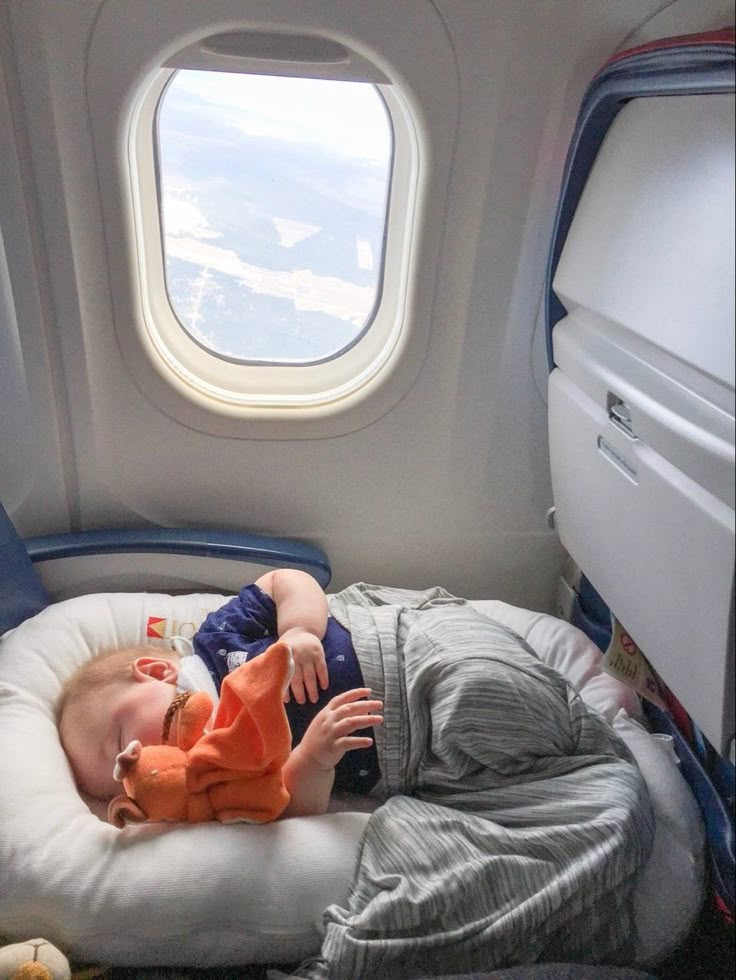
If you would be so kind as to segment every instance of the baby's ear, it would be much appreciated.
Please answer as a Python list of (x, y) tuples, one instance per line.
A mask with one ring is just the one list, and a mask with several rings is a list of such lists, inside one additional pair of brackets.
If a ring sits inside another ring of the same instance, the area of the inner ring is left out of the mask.
[(164, 657), (160, 658), (148, 656), (144, 656), (136, 659), (132, 664), (133, 676), (136, 681), (157, 680), (172, 684), (176, 684), (178, 677), (178, 665)]

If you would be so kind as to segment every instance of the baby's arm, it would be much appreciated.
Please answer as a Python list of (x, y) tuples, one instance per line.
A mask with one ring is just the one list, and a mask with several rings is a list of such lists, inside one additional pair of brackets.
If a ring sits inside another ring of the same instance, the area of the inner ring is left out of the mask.
[(296, 816), (321, 814), (327, 811), (335, 774), (335, 767), (348, 750), (370, 747), (373, 740), (368, 737), (352, 735), (355, 731), (381, 724), (383, 720), (381, 715), (373, 713), (382, 710), (382, 702), (378, 700), (361, 700), (371, 693), (368, 688), (357, 688), (335, 696), (312, 720), (301, 742), (292, 752), (283, 770), (284, 782), (292, 800), (282, 816)]
[(307, 696), (313, 704), (319, 699), (318, 684), (324, 691), (329, 686), (328, 674), (322, 642), (327, 627), (328, 609), (325, 593), (313, 577), (307, 573), (292, 569), (277, 569), (259, 578), (255, 584), (273, 598), (276, 607), (278, 636), (291, 646), (295, 668), (291, 683), (291, 688), (298, 703), (304, 703)]

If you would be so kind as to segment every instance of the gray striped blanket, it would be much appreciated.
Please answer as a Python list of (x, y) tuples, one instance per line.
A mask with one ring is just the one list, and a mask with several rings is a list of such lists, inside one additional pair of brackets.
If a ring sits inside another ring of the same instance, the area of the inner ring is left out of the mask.
[(377, 789), (386, 800), (369, 819), (346, 907), (328, 907), (321, 955), (292, 974), (310, 980), (384, 980), (493, 969), (502, 965), (560, 960), (615, 962), (630, 959), (634, 934), (630, 898), (637, 875), (649, 854), (654, 824), (645, 785), (625, 746), (601, 717), (589, 710), (561, 676), (541, 662), (521, 638), (440, 589), (419, 593), (359, 584), (330, 598), (331, 613), (350, 630), (367, 685), (385, 702), (385, 724), (375, 732), (383, 780)]

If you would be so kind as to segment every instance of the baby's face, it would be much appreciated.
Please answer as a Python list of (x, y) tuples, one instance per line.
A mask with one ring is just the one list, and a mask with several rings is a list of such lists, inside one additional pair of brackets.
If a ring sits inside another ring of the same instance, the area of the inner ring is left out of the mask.
[(165, 715), (176, 693), (175, 680), (164, 680), (144, 675), (111, 684), (103, 691), (98, 692), (92, 710), (83, 711), (78, 704), (62, 718), (61, 737), (80, 789), (90, 795), (102, 799), (109, 799), (121, 791), (121, 784), (114, 779), (113, 772), (117, 755), (135, 738), (144, 745), (161, 744)]

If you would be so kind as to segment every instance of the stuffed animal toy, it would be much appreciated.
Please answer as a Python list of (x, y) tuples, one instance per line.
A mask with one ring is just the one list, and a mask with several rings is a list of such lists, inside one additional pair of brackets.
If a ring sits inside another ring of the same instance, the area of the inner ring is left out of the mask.
[[(291, 800), (283, 782), (282, 770), (291, 750), (291, 734), (283, 701), (294, 667), (289, 645), (278, 641), (258, 657), (240, 666), (223, 680), (218, 709), (211, 730), (204, 730), (212, 712), (212, 700), (204, 691), (184, 696), (185, 703), (174, 702), (175, 745), (162, 744), (143, 747), (134, 740), (117, 757), (114, 774), (126, 792), (110, 801), (107, 818), (120, 829), (129, 821), (173, 821), (195, 823), (207, 821), (264, 823), (277, 819)], [(162, 742), (169, 736), (165, 730)]]
[(69, 962), (60, 950), (42, 938), (16, 943), (0, 948), (0, 980), (69, 980), (71, 973)]

